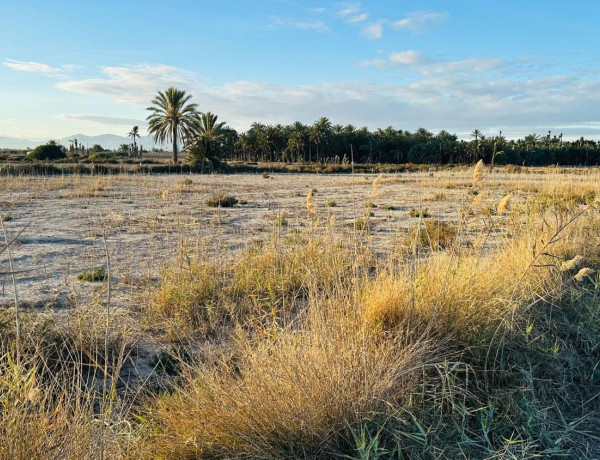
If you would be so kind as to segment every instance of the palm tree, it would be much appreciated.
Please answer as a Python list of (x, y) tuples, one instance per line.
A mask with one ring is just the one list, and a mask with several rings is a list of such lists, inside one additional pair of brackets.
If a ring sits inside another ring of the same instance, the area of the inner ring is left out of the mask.
[(186, 152), (192, 163), (198, 164), (206, 159), (212, 163), (218, 162), (221, 144), (226, 138), (225, 122), (217, 123), (218, 116), (207, 112), (200, 115), (196, 136), (186, 145)]
[(481, 137), (481, 131), (477, 129), (476, 129), (471, 133), (471, 137), (474, 137), (475, 141), (474, 147), (475, 153), (475, 157), (476, 159), (479, 155), (479, 140)]
[(199, 120), (199, 115), (196, 104), (188, 103), (192, 96), (186, 95), (185, 91), (170, 86), (164, 93), (159, 91), (158, 95), (152, 100), (152, 105), (146, 109), (152, 112), (147, 118), (148, 122), (148, 132), (155, 135), (153, 140), (163, 142), (165, 141), (173, 143), (173, 162), (177, 164), (178, 158), (178, 142), (191, 139), (194, 135), (198, 128)]
[(128, 132), (128, 137), (131, 137), (133, 141), (133, 155), (137, 157), (137, 149), (136, 138), (140, 138), (139, 130), (138, 126), (133, 126), (133, 127), (129, 133)]
[(316, 160), (319, 161), (319, 146), (324, 143), (326, 143), (330, 135), (332, 124), (326, 117), (322, 117), (316, 121), (309, 129), (309, 138), (316, 146)]

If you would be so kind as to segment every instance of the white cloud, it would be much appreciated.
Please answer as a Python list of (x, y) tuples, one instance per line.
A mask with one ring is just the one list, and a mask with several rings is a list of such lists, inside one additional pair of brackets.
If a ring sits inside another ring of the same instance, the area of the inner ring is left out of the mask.
[(314, 30), (322, 33), (327, 32), (331, 32), (328, 26), (320, 20), (302, 21), (294, 20), (285, 18), (281, 18), (277, 16), (271, 16), (271, 27), (282, 27), (294, 29), (305, 30)]
[(32, 61), (23, 61), (11, 59), (5, 59), (3, 65), (12, 69), (20, 71), (49, 74), (61, 72), (62, 68), (52, 67), (46, 64), (41, 63)]
[[(509, 136), (524, 135), (543, 126), (556, 132), (562, 126), (588, 126), (588, 132), (598, 132), (591, 129), (600, 123), (597, 107), (600, 102), (600, 82), (556, 75), (551, 77), (520, 80), (518, 74), (506, 78), (487, 73), (476, 75), (463, 69), (472, 68), (489, 69), (495, 66), (494, 62), (465, 59), (445, 63), (446, 68), (455, 68), (454, 73), (440, 72), (418, 77), (409, 83), (389, 85), (362, 82), (326, 83), (315, 85), (281, 85), (252, 81), (236, 81), (214, 86), (201, 82), (191, 73), (183, 69), (166, 66), (104, 67), (102, 78), (62, 82), (58, 86), (67, 91), (97, 95), (116, 102), (134, 103), (142, 109), (148, 106), (157, 91), (175, 85), (189, 92), (200, 105), (200, 110), (213, 112), (235, 129), (247, 130), (252, 122), (257, 121), (269, 124), (299, 121), (310, 123), (322, 116), (327, 116), (333, 123), (365, 125), (372, 129), (392, 125), (397, 128), (414, 130), (421, 126), (434, 131), (446, 129), (452, 132), (468, 132), (475, 128), (486, 130), (499, 127)], [(423, 66), (433, 68), (442, 65), (419, 52), (407, 52), (396, 53), (395, 60), (406, 66)], [(126, 119), (92, 119), (90, 115), (70, 115), (89, 121), (122, 123), (126, 125), (140, 124)]]
[(445, 59), (436, 59), (419, 52), (412, 50), (395, 52), (390, 53), (387, 59), (378, 59), (366, 60), (360, 63), (364, 67), (376, 67), (382, 69), (389, 69), (395, 67), (407, 67), (420, 74), (426, 76), (438, 74), (454, 74), (479, 75), (508, 68), (511, 64), (498, 58), (484, 57), (486, 58), (473, 58), (453, 61)]
[(128, 126), (132, 125), (145, 126), (146, 122), (138, 119), (100, 115), (80, 114), (60, 114), (55, 117), (57, 118), (67, 120), (74, 120), (113, 126)]
[(361, 7), (360, 3), (346, 3), (342, 4), (336, 13), (336, 16), (340, 18), (346, 22), (350, 24), (357, 24), (366, 21), (370, 15), (368, 13), (363, 11)]
[(447, 19), (447, 15), (443, 13), (420, 11), (407, 14), (405, 18), (392, 22), (392, 27), (398, 30), (404, 30), (417, 31), (427, 27), (439, 25)]
[(102, 67), (105, 78), (98, 78), (78, 80), (70, 80), (57, 84), (58, 88), (72, 92), (110, 97), (118, 102), (139, 104), (143, 101), (149, 102), (159, 90), (164, 90), (172, 85), (188, 87), (195, 81), (193, 73), (179, 68), (163, 65), (152, 65), (142, 64), (142, 65), (119, 67)]
[(365, 26), (362, 30), (362, 34), (367, 38), (372, 40), (381, 38), (383, 35), (383, 21), (378, 21)]
[(405, 51), (390, 53), (389, 60), (391, 64), (399, 65), (414, 66), (422, 64), (429, 60), (421, 53), (417, 52), (413, 50), (409, 50)]

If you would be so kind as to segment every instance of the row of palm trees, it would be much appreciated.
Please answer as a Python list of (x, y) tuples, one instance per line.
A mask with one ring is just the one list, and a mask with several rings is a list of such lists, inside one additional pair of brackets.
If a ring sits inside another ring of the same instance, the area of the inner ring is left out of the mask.
[[(443, 131), (435, 134), (423, 128), (414, 132), (399, 130), (389, 127), (371, 132), (365, 127), (357, 128), (352, 125), (334, 125), (325, 117), (319, 118), (312, 126), (297, 122), (287, 125), (267, 125), (260, 123), (253, 123), (248, 131), (240, 134), (218, 121), (218, 117), (210, 112), (200, 113), (196, 104), (190, 102), (191, 95), (172, 87), (163, 92), (159, 92), (148, 109), (148, 132), (154, 135), (155, 142), (171, 142), (173, 146), (173, 162), (178, 162), (179, 145), (183, 145), (187, 160), (196, 165), (208, 160), (212, 165), (221, 159), (246, 161), (342, 163), (351, 161), (389, 163), (470, 163), (482, 159), (485, 163), (542, 165), (553, 164), (600, 164), (600, 144), (591, 140), (563, 141), (562, 134), (553, 136), (550, 130), (546, 136), (531, 134), (522, 139), (508, 141), (503, 134), (487, 137), (476, 129), (471, 133), (472, 141), (458, 140), (456, 135)], [(139, 132), (137, 125), (129, 134), (134, 144)]]

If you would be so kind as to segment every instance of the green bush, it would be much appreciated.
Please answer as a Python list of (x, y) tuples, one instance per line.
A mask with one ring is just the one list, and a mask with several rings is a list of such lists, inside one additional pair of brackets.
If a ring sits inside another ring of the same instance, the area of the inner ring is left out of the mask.
[(64, 147), (56, 143), (56, 141), (50, 140), (47, 144), (41, 145), (35, 148), (28, 156), (28, 158), (36, 160), (50, 160), (61, 159), (66, 157), (66, 151)]
[(94, 270), (80, 273), (77, 277), (78, 280), (83, 281), (92, 282), (103, 281), (107, 278), (107, 274), (103, 266)]
[(232, 196), (226, 196), (223, 194), (215, 194), (205, 202), (207, 206), (212, 207), (232, 207), (238, 204), (239, 200)]

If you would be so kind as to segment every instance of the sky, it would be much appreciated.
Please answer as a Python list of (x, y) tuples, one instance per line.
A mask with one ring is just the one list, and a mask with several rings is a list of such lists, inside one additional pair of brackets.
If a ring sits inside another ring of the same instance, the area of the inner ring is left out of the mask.
[(136, 124), (145, 133), (147, 109), (156, 93), (174, 86), (191, 94), (200, 111), (211, 111), (233, 128), (243, 132), (254, 122), (287, 124), (298, 120), (308, 125), (325, 116), (333, 123), (373, 129), (389, 127), (413, 131), (421, 127), (436, 133), (444, 129), (466, 139), (475, 128), (487, 136), (501, 132), (510, 139), (531, 134), (563, 133), (565, 137), (600, 139), (600, 0), (519, 0), (403, 0), (348, 2), (273, 0), (206, 1), (202, 0), (101, 0), (0, 0), (0, 135), (35, 140), (58, 138), (78, 133), (93, 135), (110, 133), (124, 135)]

